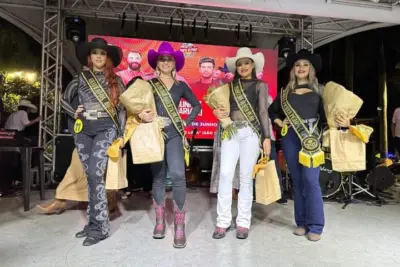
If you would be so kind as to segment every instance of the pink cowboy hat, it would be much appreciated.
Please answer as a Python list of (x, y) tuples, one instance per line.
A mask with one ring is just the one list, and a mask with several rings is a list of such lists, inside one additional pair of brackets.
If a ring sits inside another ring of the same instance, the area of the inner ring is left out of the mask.
[(167, 42), (162, 42), (160, 46), (159, 47), (157, 52), (153, 49), (151, 49), (148, 53), (147, 57), (149, 65), (154, 69), (156, 69), (157, 65), (158, 57), (166, 55), (171, 56), (174, 58), (176, 71), (179, 72), (183, 67), (185, 62), (185, 58), (183, 53), (179, 50), (175, 51), (174, 50), (172, 46)]

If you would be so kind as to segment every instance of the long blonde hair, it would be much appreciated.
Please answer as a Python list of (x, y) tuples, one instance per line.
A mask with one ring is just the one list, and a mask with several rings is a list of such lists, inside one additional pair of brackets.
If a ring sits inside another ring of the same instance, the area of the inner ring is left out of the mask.
[[(309, 69), (308, 83), (310, 87), (310, 89), (314, 91), (319, 94), (321, 94), (322, 93), (319, 85), (318, 80), (316, 76), (316, 71), (313, 65), (309, 62), (310, 70)], [(289, 91), (289, 92), (293, 92), (296, 88), (298, 86), (297, 79), (295, 75), (295, 67), (296, 63), (295, 63), (292, 68), (290, 72), (290, 76), (289, 81), (286, 87)]]

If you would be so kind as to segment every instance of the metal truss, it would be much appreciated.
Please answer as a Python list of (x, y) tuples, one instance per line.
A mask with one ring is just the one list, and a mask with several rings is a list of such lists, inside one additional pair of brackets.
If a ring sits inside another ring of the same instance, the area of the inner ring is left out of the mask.
[[(125, 14), (125, 20), (132, 21), (139, 19), (142, 23), (165, 24), (171, 24), (175, 26), (181, 26), (183, 20), (185, 26), (191, 27), (195, 20), (197, 28), (205, 28), (207, 21), (209, 29), (234, 31), (239, 24), (242, 29), (247, 30), (251, 24), (253, 33), (279, 35), (293, 36), (297, 38), (297, 45), (298, 49), (303, 48), (313, 50), (314, 38), (314, 32), (319, 30), (313, 27), (314, 23), (312, 18), (306, 18), (302, 16), (284, 16), (271, 13), (254, 13), (237, 12), (198, 6), (190, 6), (179, 4), (161, 4), (157, 2), (145, 2), (122, 0), (105, 0), (101, 1), (79, 0), (66, 0), (62, 8), (66, 15), (72, 15), (108, 19), (116, 19), (120, 20), (123, 14)], [(330, 30), (325, 28), (324, 30), (333, 33), (340, 33), (343, 29), (338, 29)]]
[(59, 120), (60, 108), (59, 101), (62, 84), (62, 80), (63, 36), (63, 22), (61, 12), (61, 6), (62, 0), (43, 0), (43, 25), (42, 48), (41, 84), (41, 90), (40, 97), (41, 101), (40, 114), (42, 120), (40, 124), (39, 137), (39, 146), (43, 146), (45, 150), (45, 158), (49, 161), (53, 163), (53, 171), (55, 162), (55, 139), (59, 133), (60, 119)]
[[(104, 0), (100, 1), (92, 0), (65, 0), (63, 10), (69, 15), (73, 15), (109, 19), (120, 19), (124, 12), (127, 20), (136, 21), (136, 14), (140, 17), (140, 22), (160, 24), (169, 24), (172, 17), (172, 25), (180, 26), (183, 19), (186, 26), (191, 27), (194, 20), (196, 20), (196, 27), (203, 28), (208, 20), (210, 29), (225, 30), (234, 30), (239, 23), (243, 30), (251, 25), (254, 33), (260, 33), (278, 35), (295, 35), (301, 32), (301, 16), (291, 17), (266, 13), (255, 13), (237, 12), (218, 9), (213, 9), (209, 7), (191, 6), (180, 4), (161, 4), (157, 2), (146, 1), (146, 2), (122, 0)], [(311, 35), (311, 32), (307, 32), (306, 35)]]

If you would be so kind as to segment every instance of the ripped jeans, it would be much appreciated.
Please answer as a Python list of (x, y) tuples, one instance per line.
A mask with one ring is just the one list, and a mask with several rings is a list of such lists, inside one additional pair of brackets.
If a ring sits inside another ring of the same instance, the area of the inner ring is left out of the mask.
[(83, 120), (83, 131), (74, 135), (75, 139), (75, 143), (79, 156), (84, 168), (87, 179), (88, 189), (88, 205), (87, 210), (89, 231), (88, 236), (93, 237), (100, 237), (107, 236), (110, 231), (108, 207), (105, 184), (105, 172), (108, 161), (108, 157), (106, 153), (108, 148), (117, 137), (117, 130), (110, 118), (101, 119), (91, 121)]

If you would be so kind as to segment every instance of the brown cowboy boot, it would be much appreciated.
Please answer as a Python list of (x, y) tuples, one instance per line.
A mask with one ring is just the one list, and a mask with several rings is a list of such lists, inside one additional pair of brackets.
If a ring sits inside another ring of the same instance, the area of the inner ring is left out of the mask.
[(186, 245), (185, 226), (185, 207), (183, 207), (180, 211), (174, 200), (174, 214), (175, 212), (174, 227), (175, 232), (174, 239), (174, 244), (173, 244), (175, 248), (184, 248)]
[(118, 204), (117, 197), (117, 191), (113, 190), (107, 190), (107, 198), (109, 214), (109, 220), (111, 221), (121, 216), (122, 214), (120, 211)]
[(165, 237), (166, 228), (165, 219), (165, 198), (159, 206), (153, 198), (153, 203), (155, 208), (156, 218), (156, 225), (153, 232), (153, 238), (157, 239), (161, 239)]
[(48, 214), (46, 215), (56, 214), (60, 214), (66, 210), (67, 205), (67, 201), (65, 200), (54, 199), (51, 203), (38, 205), (37, 206), (40, 210), (42, 214)]

